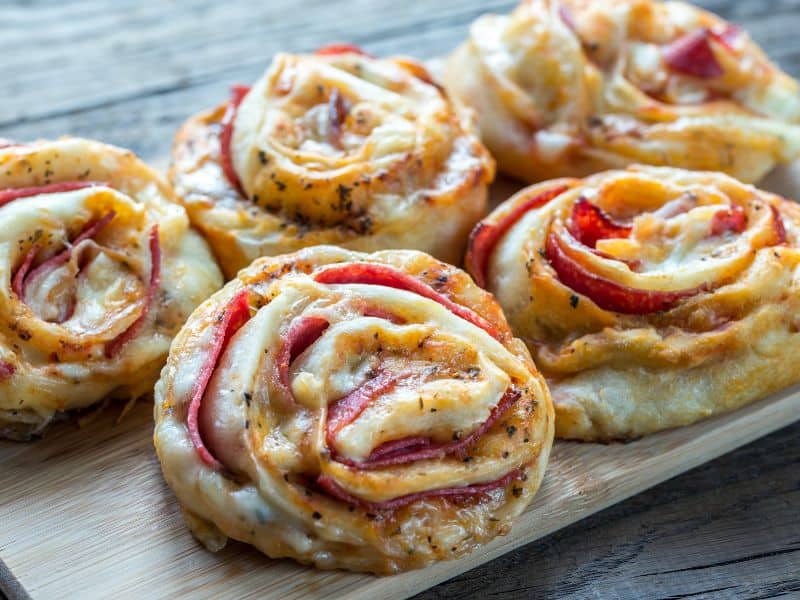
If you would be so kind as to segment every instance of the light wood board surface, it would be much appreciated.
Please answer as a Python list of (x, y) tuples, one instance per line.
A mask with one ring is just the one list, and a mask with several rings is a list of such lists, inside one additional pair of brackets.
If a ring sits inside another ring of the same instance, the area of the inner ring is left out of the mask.
[[(21, 586), (34, 598), (78, 597), (85, 598), (133, 597), (152, 598), (238, 598), (257, 597), (263, 599), (318, 598), (405, 598), (562, 527), (783, 426), (800, 417), (800, 387), (794, 387), (734, 413), (676, 430), (660, 433), (632, 443), (606, 445), (557, 442), (542, 490), (509, 533), (459, 561), (440, 563), (428, 569), (390, 577), (319, 571), (286, 561), (271, 561), (243, 544), (233, 543), (217, 555), (208, 552), (196, 543), (183, 525), (174, 497), (163, 481), (151, 441), (152, 421), (150, 404), (142, 402), (121, 423), (115, 423), (115, 410), (109, 410), (83, 429), (67, 423), (56, 428), (46, 439), (34, 445), (0, 442), (0, 489), (4, 490), (0, 513), (0, 556)], [(14, 600), (19, 592), (6, 583), (5, 592)]]
[[(64, 424), (36, 446), (0, 443), (0, 588), (13, 600), (29, 593), (35, 598), (92, 597), (271, 597), (372, 597), (408, 595), (483, 563), (481, 567), (425, 593), (425, 598), (473, 598), (476, 594), (517, 598), (554, 594), (566, 597), (767, 597), (800, 592), (800, 457), (798, 424), (546, 538), (485, 565), (496, 556), (799, 418), (798, 400), (785, 395), (724, 418), (624, 446), (599, 447), (558, 443), (543, 491), (510, 536), (461, 561), (387, 580), (336, 573), (315, 573), (286, 562), (272, 562), (238, 543), (213, 556), (196, 545), (181, 523), (173, 497), (163, 484), (152, 449), (150, 407), (143, 402), (118, 426), (113, 410), (83, 430)], [(483, 12), (507, 12), (516, 0), (419, 0), (413, 4), (382, 0), (310, 1), (188, 0), (8, 0), (0, 3), (0, 73), (5, 94), (0, 105), (0, 136), (27, 139), (69, 134), (93, 137), (132, 148), (148, 160), (166, 155), (175, 128), (190, 114), (218, 103), (231, 82), (255, 80), (275, 50), (304, 51), (330, 41), (351, 40), (377, 54), (408, 53), (425, 59), (448, 51), (464, 36), (469, 22)], [(800, 73), (800, 0), (699, 0), (704, 5), (744, 26), (793, 75)], [(784, 175), (765, 186), (792, 195)]]

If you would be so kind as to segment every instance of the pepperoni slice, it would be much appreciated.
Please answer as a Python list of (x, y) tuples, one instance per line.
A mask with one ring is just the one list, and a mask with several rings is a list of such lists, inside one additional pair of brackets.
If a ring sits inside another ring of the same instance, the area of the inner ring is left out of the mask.
[(289, 403), (293, 402), (289, 384), (289, 368), (291, 364), (299, 355), (319, 338), (329, 326), (329, 322), (324, 318), (317, 316), (304, 316), (292, 322), (286, 335), (285, 340), (279, 350), (275, 361), (276, 369), (273, 379), (273, 384)]
[[(13, 278), (12, 283), (12, 289), (19, 299), (24, 301), (26, 289), (30, 282), (45, 275), (54, 269), (64, 264), (70, 260), (75, 248), (83, 241), (94, 238), (115, 216), (115, 211), (111, 211), (100, 219), (87, 224), (76, 238), (61, 252), (53, 256), (31, 271), (31, 266), (41, 247), (39, 244), (34, 244), (29, 250), (25, 258)], [(70, 318), (74, 310), (74, 303), (63, 312), (63, 317), (56, 322), (61, 323)]]
[(151, 230), (149, 238), (149, 246), (151, 258), (151, 269), (149, 286), (145, 298), (141, 314), (134, 323), (130, 325), (128, 329), (106, 345), (105, 352), (106, 356), (110, 358), (117, 354), (122, 347), (131, 339), (135, 338), (145, 321), (160, 283), (161, 254), (158, 229), (158, 225), (154, 225)]
[[(366, 461), (361, 462), (342, 460), (342, 457), (337, 458), (337, 462), (343, 462), (352, 466), (356, 466), (368, 464), (372, 464), (379, 459), (389, 458), (390, 459), (398, 455), (413, 454), (417, 451), (424, 448), (430, 448), (433, 443), (430, 438), (422, 436), (414, 436), (386, 442), (374, 449)], [(401, 464), (399, 463), (389, 463), (392, 464)]]
[(529, 211), (545, 205), (568, 189), (568, 185), (561, 185), (542, 192), (520, 204), (498, 222), (494, 223), (479, 223), (472, 231), (470, 235), (466, 265), (479, 287), (486, 287), (486, 273), (489, 259), (493, 250), (500, 239), (507, 231)]
[(207, 359), (197, 374), (197, 379), (193, 388), (187, 414), (187, 426), (191, 440), (202, 461), (213, 468), (222, 468), (222, 464), (210, 453), (205, 445), (199, 429), (199, 414), (204, 394), (219, 359), (231, 338), (250, 318), (249, 294), (248, 290), (242, 290), (234, 296), (224, 313), (221, 315), (219, 324), (213, 332)]
[(391, 391), (400, 380), (399, 376), (387, 371), (382, 371), (373, 378), (368, 380), (363, 384), (345, 396), (331, 404), (328, 409), (328, 417), (326, 425), (326, 437), (329, 448), (333, 448), (335, 437), (342, 428), (351, 423), (378, 397)]
[(515, 469), (501, 478), (489, 483), (475, 484), (463, 487), (446, 488), (410, 494), (382, 502), (370, 502), (351, 495), (339, 486), (332, 477), (325, 475), (318, 476), (317, 485), (332, 496), (349, 504), (373, 511), (389, 511), (401, 508), (419, 500), (435, 498), (453, 498), (458, 499), (478, 496), (503, 487), (522, 476), (521, 470)]
[(777, 240), (776, 244), (781, 244), (785, 243), (787, 238), (786, 233), (785, 226), (781, 215), (777, 208), (773, 205), (769, 205), (773, 216), (773, 222)]
[(546, 247), (547, 257), (562, 283), (573, 290), (588, 297), (601, 308), (621, 313), (642, 315), (670, 309), (683, 299), (704, 291), (704, 287), (669, 292), (645, 290), (626, 287), (591, 272), (564, 252), (555, 234), (551, 233), (547, 238)]
[(710, 33), (708, 29), (703, 28), (682, 36), (667, 46), (663, 53), (664, 59), (669, 68), (675, 72), (699, 78), (708, 79), (719, 77), (725, 72), (717, 60), (709, 41)]
[(337, 88), (333, 88), (330, 95), (328, 105), (328, 141), (334, 148), (342, 150), (342, 127), (350, 110), (349, 103)]
[(573, 206), (569, 227), (570, 232), (579, 242), (591, 248), (595, 248), (597, 241), (602, 239), (621, 238), (629, 238), (632, 227), (617, 223), (604, 211), (584, 198), (580, 198)]
[(350, 263), (329, 267), (317, 273), (315, 277), (316, 281), (327, 284), (362, 284), (383, 286), (408, 291), (437, 302), (461, 318), (484, 330), (496, 339), (500, 339), (500, 333), (491, 323), (473, 311), (455, 302), (446, 296), (438, 292), (418, 279), (389, 266), (375, 263)]
[(558, 11), (559, 16), (563, 22), (568, 28), (574, 32), (577, 32), (577, 25), (571, 12), (567, 6), (563, 4), (560, 4)]
[(231, 143), (235, 118), (239, 107), (244, 98), (250, 90), (250, 86), (238, 85), (234, 85), (231, 89), (231, 96), (224, 115), (221, 121), (222, 130), (220, 134), (220, 157), (222, 169), (225, 176), (240, 194), (244, 195), (240, 180), (233, 166), (231, 151)]
[(368, 57), (372, 57), (373, 56), (356, 45), (348, 43), (330, 43), (332, 44), (323, 45), (313, 53), (320, 56), (325, 56), (351, 53), (353, 54), (357, 54)]
[(22, 263), (16, 272), (12, 280), (12, 289), (17, 297), (22, 300), (24, 296), (24, 282), (35, 258), (42, 247), (38, 244), (33, 244), (27, 253)]
[(0, 381), (4, 381), (8, 379), (13, 376), (16, 371), (15, 365), (9, 362), (4, 360), (0, 360)]
[[(273, 379), (273, 385), (289, 403), (293, 402), (292, 396), (289, 384), (289, 368), (291, 364), (299, 355), (319, 338), (329, 326), (329, 322), (324, 318), (317, 316), (306, 316), (294, 321), (290, 327), (283, 344), (278, 352), (276, 363), (276, 369)], [(363, 315), (385, 319), (397, 324), (404, 324), (404, 320), (383, 310), (372, 307), (363, 307)]]
[(42, 186), (23, 188), (9, 189), (0, 191), (0, 207), (5, 205), (15, 200), (39, 195), (73, 191), (86, 188), (107, 185), (101, 182), (90, 182), (74, 181), (72, 182), (61, 182)]
[(406, 322), (404, 318), (377, 307), (365, 305), (361, 310), (361, 314), (366, 317), (372, 317), (386, 320), (398, 325), (405, 324)]
[[(100, 219), (96, 221), (88, 223), (77, 237), (70, 243), (66, 249), (45, 261), (26, 276), (21, 286), (21, 298), (25, 298), (25, 289), (30, 282), (45, 275), (54, 269), (68, 262), (71, 258), (75, 248), (83, 241), (94, 238), (115, 216), (115, 211), (111, 211)], [(70, 318), (74, 310), (74, 304), (63, 314), (64, 318), (58, 322), (62, 322)], [(24, 267), (28, 260), (26, 256), (26, 260), (23, 264)]]
[(724, 209), (716, 212), (711, 219), (710, 236), (718, 236), (730, 231), (731, 232), (740, 233), (745, 230), (747, 223), (747, 217), (742, 207), (738, 205), (734, 205), (729, 208)]
[[(419, 437), (408, 438), (387, 442), (375, 449), (366, 460), (359, 462), (337, 457), (337, 461), (362, 470), (371, 470), (423, 460), (436, 459), (451, 455), (461, 455), (484, 435), (509, 409), (521, 396), (519, 391), (509, 389), (492, 410), (488, 419), (470, 434), (460, 439), (444, 443), (434, 443), (429, 438)], [(368, 402), (346, 422), (342, 423), (342, 419), (337, 420), (336, 427), (332, 434), (331, 420), (328, 421), (328, 446), (332, 448), (333, 437), (342, 427), (356, 419), (366, 406)]]

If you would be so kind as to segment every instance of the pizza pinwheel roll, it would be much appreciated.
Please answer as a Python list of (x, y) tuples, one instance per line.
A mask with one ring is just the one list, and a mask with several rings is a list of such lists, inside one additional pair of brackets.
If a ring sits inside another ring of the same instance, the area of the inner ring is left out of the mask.
[(777, 163), (792, 161), (800, 152), (800, 96), (797, 82), (774, 65), (744, 31), (708, 12), (688, 4), (647, 0), (527, 0), (507, 16), (486, 15), (473, 22), (468, 40), (450, 57), (444, 80), (449, 91), (476, 109), (481, 135), (503, 171), (532, 183), (561, 176), (585, 176), (608, 168), (622, 168), (632, 163), (726, 172), (744, 181), (757, 181)]
[(523, 343), (513, 337), (496, 302), (463, 272), (418, 251), (389, 251), (367, 254), (322, 245), (282, 256), (259, 259), (194, 312), (176, 339), (156, 390), (155, 442), (165, 478), (176, 494), (192, 531), (211, 550), (220, 548), (229, 537), (250, 543), (271, 557), (288, 557), (320, 567), (391, 573), (455, 557), (508, 530), (511, 520), (527, 506), (540, 484), (555, 431), (550, 396)]
[(363, 251), (397, 248), (420, 249), (452, 263), (461, 259), (469, 230), (487, 211), (487, 187), (494, 177), (494, 162), (476, 135), (471, 111), (457, 108), (419, 63), (403, 58), (377, 59), (351, 46), (325, 47), (313, 55), (277, 54), (263, 77), (251, 87), (234, 87), (230, 101), (190, 119), (176, 135), (170, 177), (194, 224), (208, 240), (229, 278), (259, 256), (271, 256), (319, 244), (332, 244)]
[(0, 151), (0, 274), (0, 436), (23, 440), (41, 433), (54, 416), (87, 407), (107, 397), (135, 398), (151, 389), (166, 358), (171, 339), (194, 308), (222, 285), (222, 276), (204, 240), (190, 229), (187, 215), (163, 180), (129, 151), (87, 140), (64, 139), (27, 145), (6, 144)]
[(504, 203), (472, 232), (466, 264), (477, 282), (496, 295), (516, 335), (527, 343), (538, 366), (548, 379), (556, 410), (556, 436), (586, 440), (625, 439), (688, 423), (732, 409), (800, 380), (800, 294), (798, 238), (800, 206), (720, 174), (655, 167), (632, 167), (625, 171), (608, 171), (583, 180), (563, 179), (530, 186)]

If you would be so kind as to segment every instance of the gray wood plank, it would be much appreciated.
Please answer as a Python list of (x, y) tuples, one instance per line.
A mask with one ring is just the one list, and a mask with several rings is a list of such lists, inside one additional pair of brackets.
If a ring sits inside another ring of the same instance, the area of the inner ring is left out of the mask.
[(330, 41), (350, 40), (377, 54), (404, 53), (431, 56), (448, 51), (465, 33), (469, 22), (486, 10), (505, 11), (514, 4), (505, 0), (482, 3), (467, 1), (399, 3), (388, 0), (356, 0), (345, 3), (313, 1), (300, 4), (291, 0), (273, 0), (269, 2), (140, 2), (124, 0), (107, 5), (99, 0), (85, 0), (54, 7), (41, 3), (0, 5), (0, 53), (13, 59), (0, 61), (0, 81), (4, 81), (8, 95), (0, 108), (0, 132), (9, 137), (53, 136), (65, 133), (94, 136), (131, 148), (146, 157), (166, 154), (176, 126), (191, 113), (219, 103), (232, 82), (256, 80), (276, 51), (308, 51)]
[[(146, 158), (165, 155), (176, 127), (188, 114), (219, 103), (231, 83), (254, 80), (265, 68), (271, 55), (278, 50), (307, 51), (330, 41), (351, 40), (378, 54), (407, 53), (426, 58), (444, 53), (462, 39), (470, 22), (483, 11), (505, 12), (515, 4), (506, 0), (458, 0), (400, 3), (387, 0), (312, 1), (299, 4), (291, 0), (216, 2), (209, 0), (170, 2), (123, 0), (107, 4), (101, 0), (78, 0), (62, 3), (37, 1), (0, 3), (0, 54), (0, 78), (7, 92), (0, 108), (0, 133), (22, 139), (70, 134), (98, 137), (131, 148)], [(797, 71), (800, 62), (800, 0), (773, 2), (768, 12), (761, 1), (710, 0), (704, 4), (745, 24), (784, 68)]]

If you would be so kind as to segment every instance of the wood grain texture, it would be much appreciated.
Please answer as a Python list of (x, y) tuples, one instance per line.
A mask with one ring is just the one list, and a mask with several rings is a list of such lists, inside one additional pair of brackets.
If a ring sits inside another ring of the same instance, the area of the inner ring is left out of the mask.
[[(165, 155), (177, 126), (187, 115), (215, 105), (226, 96), (230, 83), (255, 81), (275, 51), (307, 51), (329, 41), (350, 40), (377, 54), (404, 53), (426, 58), (446, 53), (465, 36), (469, 23), (483, 12), (506, 12), (517, 3), (509, 0), (419, 0), (413, 3), (388, 0), (305, 0), (300, 8), (295, 0), (272, 0), (268, 2), (197, 0), (179, 2), (160, 0), (74, 0), (67, 2), (36, 0), (6, 0), (0, 4), (0, 54), (0, 76), (5, 94), (0, 110), (0, 134), (11, 138), (50, 137), (66, 134), (101, 137), (106, 141), (128, 147), (147, 158)], [(800, 62), (800, 0), (778, 0), (766, 4), (760, 0), (713, 0), (700, 3), (743, 24), (782, 66), (792, 71)]]
[[(130, 415), (117, 425), (110, 410), (82, 429), (65, 423), (35, 446), (0, 442), (0, 487), (4, 495), (0, 510), (0, 557), (26, 591), (34, 598), (74, 597), (87, 598), (119, 597), (176, 598), (256, 597), (270, 599), (346, 597), (350, 599), (403, 598), (445, 580), (561, 528), (780, 427), (800, 416), (800, 385), (737, 412), (680, 429), (653, 435), (632, 443), (607, 445), (560, 442), (555, 446), (545, 483), (529, 509), (516, 521), (511, 532), (462, 559), (391, 577), (379, 577), (341, 572), (322, 572), (287, 561), (271, 561), (244, 544), (231, 543), (220, 554), (209, 553), (194, 541), (182, 522), (174, 497), (163, 481), (151, 441), (152, 409), (148, 402), (141, 402)], [(616, 560), (637, 556), (636, 544), (624, 548)], [(775, 538), (779, 550), (794, 542)], [(524, 577), (529, 584), (537, 578)]]
[[(5, 93), (0, 108), (0, 136), (28, 139), (69, 134), (94, 137), (132, 148), (148, 160), (164, 161), (176, 126), (189, 114), (217, 103), (232, 82), (255, 80), (276, 50), (304, 51), (330, 41), (351, 40), (378, 54), (406, 53), (425, 58), (448, 52), (464, 35), (469, 22), (484, 11), (506, 12), (515, 1), (434, 0), (400, 3), (384, 0), (312, 1), (272, 0), (268, 2), (197, 0), (5, 0), (0, 3), (0, 75)], [(160, 478), (151, 445), (149, 407), (143, 404), (118, 426), (110, 413), (82, 432), (67, 424), (36, 447), (0, 444), (0, 555), (35, 598), (65, 597), (67, 590), (144, 597), (170, 594), (244, 596), (255, 588), (259, 597), (276, 582), (289, 598), (305, 593), (335, 597), (346, 590), (351, 576), (339, 573), (320, 574), (311, 590), (302, 587), (293, 563), (269, 561), (237, 543), (216, 557), (201, 550), (182, 527), (173, 498)], [(426, 593), (422, 598), (493, 596), (516, 598), (547, 595), (570, 597), (763, 597), (800, 595), (798, 440), (798, 424), (464, 575)], [(710, 0), (699, 3), (741, 24), (791, 73), (800, 75), (800, 0)], [(588, 471), (588, 491), (579, 494), (572, 469), (596, 465), (581, 454), (587, 447), (559, 444), (549, 478), (533, 511), (560, 490), (572, 514), (547, 526), (562, 524), (636, 491), (678, 471), (674, 470), (628, 488), (608, 481), (602, 452), (598, 472)], [(405, 595), (480, 563), (513, 545), (508, 537), (453, 569), (449, 565), (406, 577), (394, 588)], [(665, 457), (681, 450), (669, 442), (638, 464), (640, 469), (661, 469)], [(683, 432), (720, 452), (734, 446), (721, 445), (716, 433), (699, 439), (693, 429)], [(187, 575), (179, 587), (167, 587), (164, 568), (177, 568)], [(627, 464), (633, 445), (601, 448)], [(23, 591), (0, 568), (0, 583), (13, 598)], [(683, 456), (681, 470), (705, 460), (712, 454)], [(375, 594), (375, 578), (365, 578), (365, 598)], [(790, 405), (784, 423), (800, 414), (797, 404)], [(549, 531), (531, 521), (524, 533)], [(738, 446), (765, 430), (735, 439)], [(27, 525), (12, 532), (10, 518)], [(75, 539), (76, 522), (82, 525), (84, 537)], [(69, 496), (85, 499), (76, 506)]]

